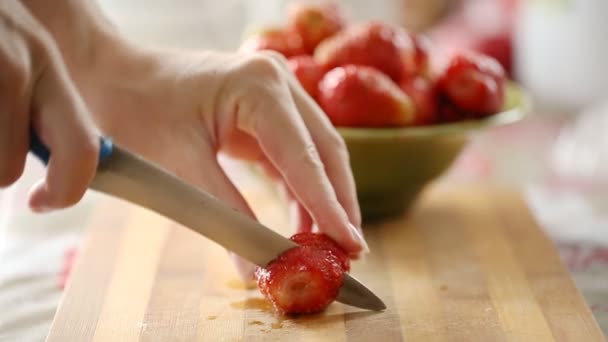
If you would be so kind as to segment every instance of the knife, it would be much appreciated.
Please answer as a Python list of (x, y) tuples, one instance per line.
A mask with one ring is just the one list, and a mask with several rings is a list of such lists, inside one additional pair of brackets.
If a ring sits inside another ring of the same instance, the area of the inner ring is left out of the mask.
[[(108, 138), (100, 137), (99, 167), (89, 188), (109, 195), (117, 197), (153, 211), (175, 221), (217, 243), (259, 266), (265, 266), (283, 252), (295, 246), (295, 243), (227, 205), (206, 192), (199, 190), (159, 167), (115, 144)], [(338, 294), (337, 301), (356, 307), (377, 311), (384, 310), (386, 306), (381, 299), (359, 281), (349, 274), (345, 274), (344, 282)], [(34, 130), (30, 130), (30, 150), (46, 165), (50, 158), (50, 152), (38, 137)]]

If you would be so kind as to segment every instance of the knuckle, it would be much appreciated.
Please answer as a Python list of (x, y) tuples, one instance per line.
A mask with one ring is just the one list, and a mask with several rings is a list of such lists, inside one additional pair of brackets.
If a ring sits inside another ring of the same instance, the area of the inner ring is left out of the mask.
[(0, 82), (4, 86), (10, 86), (10, 89), (22, 91), (29, 83), (31, 73), (30, 64), (31, 57), (29, 52), (25, 46), (16, 46), (18, 47), (11, 51), (7, 51), (0, 49), (0, 62), (3, 66), (2, 71), (2, 78)]
[(8, 79), (2, 81), (3, 85), (5, 81), (10, 83), (10, 88), (14, 91), (21, 93), (28, 87), (31, 73), (29, 68), (26, 62), (21, 60), (13, 60), (5, 62), (7, 67), (4, 72)]
[(333, 147), (334, 145), (335, 149), (341, 153), (347, 153), (348, 151), (347, 146), (344, 139), (339, 133), (334, 130), (332, 130), (332, 131), (329, 135), (329, 142)]
[(259, 53), (261, 53), (276, 62), (279, 66), (283, 66), (287, 65), (287, 58), (282, 54), (276, 51), (270, 50), (264, 50)]
[(30, 75), (30, 71), (28, 67), (24, 64), (19, 63), (18, 65), (15, 65), (12, 71), (12, 83), (16, 89), (22, 89), (26, 87), (29, 83)]
[(11, 81), (13, 89), (19, 93), (19, 94), (23, 94), (29, 88), (31, 76), (31, 70), (27, 64), (23, 63), (15, 63), (11, 71)]
[(331, 149), (335, 155), (337, 157), (343, 160), (349, 161), (350, 157), (349, 154), (348, 147), (343, 137), (336, 131), (332, 129), (326, 137), (325, 142)]
[(49, 66), (57, 65), (57, 61), (61, 61), (61, 54), (57, 48), (51, 35), (46, 30), (42, 29), (28, 35), (28, 45), (30, 52), (30, 64), (31, 72), (36, 80)]
[(75, 146), (74, 154), (78, 159), (80, 164), (87, 170), (94, 170), (97, 164), (99, 146), (94, 137), (88, 137), (83, 139), (79, 144)]
[(53, 39), (50, 33), (46, 30), (42, 28), (28, 31), (27, 40), (31, 50), (38, 55), (45, 57), (49, 56), (53, 48)]
[(283, 78), (283, 71), (276, 61), (272, 57), (266, 56), (267, 52), (260, 52), (250, 57), (246, 64), (247, 70), (253, 74), (258, 75), (268, 80), (279, 81)]
[(306, 145), (304, 150), (300, 158), (299, 162), (305, 166), (312, 169), (323, 170), (324, 166), (322, 162), (318, 151), (316, 147), (312, 142)]

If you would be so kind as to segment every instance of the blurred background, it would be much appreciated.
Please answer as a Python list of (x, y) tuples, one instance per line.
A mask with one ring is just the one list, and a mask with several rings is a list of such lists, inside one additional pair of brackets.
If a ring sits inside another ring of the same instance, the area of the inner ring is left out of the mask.
[[(340, 0), (353, 21), (380, 19), (429, 35), (437, 48), (448, 54), (463, 48), (476, 50), (492, 56), (501, 62), (512, 78), (521, 83), (530, 93), (534, 106), (532, 113), (521, 123), (484, 132), (475, 138), (441, 182), (482, 182), (507, 184), (521, 188), (539, 223), (556, 242), (563, 258), (605, 332), (608, 332), (608, 189), (608, 41), (607, 0), (386, 0), (382, 1)], [(0, 191), (0, 307), (12, 307), (10, 314), (0, 312), (0, 339), (16, 335), (44, 339), (62, 291), (62, 273), (69, 257), (82, 238), (83, 222), (99, 197), (91, 193), (75, 208), (46, 216), (33, 216), (25, 206), (28, 187), (42, 174), (42, 167), (31, 161), (22, 180), (11, 188)], [(183, 48), (233, 50), (239, 46), (244, 31), (260, 25), (284, 22), (284, 8), (289, 1), (283, 0), (98, 0), (109, 17), (113, 19), (125, 34), (134, 40), (150, 44)], [(236, 181), (247, 182), (245, 175), (240, 179)]]

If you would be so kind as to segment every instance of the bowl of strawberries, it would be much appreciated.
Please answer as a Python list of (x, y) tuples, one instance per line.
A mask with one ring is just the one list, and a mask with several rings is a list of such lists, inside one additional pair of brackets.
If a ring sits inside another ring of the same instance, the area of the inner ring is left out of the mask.
[[(430, 41), (423, 35), (410, 32), (401, 27), (378, 21), (349, 24), (340, 6), (332, 2), (292, 3), (288, 8), (286, 26), (260, 30), (247, 38), (241, 47), (242, 51), (272, 50), (282, 53), (288, 60), (288, 65), (303, 87), (323, 110), (346, 142), (363, 217), (367, 221), (398, 215), (407, 211), (424, 188), (443, 174), (452, 164), (473, 134), (488, 128), (513, 123), (522, 119), (528, 107), (528, 102), (524, 92), (518, 85), (508, 79), (501, 64), (492, 58), (472, 51), (464, 51), (448, 57), (436, 56)], [(432, 61), (443, 60), (441, 65)]]

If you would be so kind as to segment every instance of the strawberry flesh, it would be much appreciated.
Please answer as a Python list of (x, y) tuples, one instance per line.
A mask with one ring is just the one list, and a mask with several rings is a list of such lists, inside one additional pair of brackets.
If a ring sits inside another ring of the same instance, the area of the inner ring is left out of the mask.
[(260, 292), (271, 301), (278, 312), (284, 314), (307, 314), (321, 312), (334, 301), (343, 282), (345, 270), (340, 258), (345, 257), (346, 253), (326, 236), (315, 236), (311, 233), (296, 234), (292, 239), (300, 245), (284, 252), (266, 266), (257, 268), (256, 275)]
[(350, 260), (346, 251), (333, 240), (324, 234), (318, 234), (308, 232), (304, 233), (299, 233), (292, 236), (290, 240), (302, 246), (312, 247), (313, 248), (326, 251), (333, 255), (337, 260), (344, 271), (348, 272), (350, 269)]

